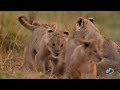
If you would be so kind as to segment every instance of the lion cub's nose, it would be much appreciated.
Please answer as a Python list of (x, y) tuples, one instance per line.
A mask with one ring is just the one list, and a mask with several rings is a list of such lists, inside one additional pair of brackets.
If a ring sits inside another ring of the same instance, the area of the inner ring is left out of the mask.
[(55, 56), (58, 56), (59, 54), (60, 53), (55, 53)]
[(100, 57), (99, 60), (102, 60), (102, 57)]

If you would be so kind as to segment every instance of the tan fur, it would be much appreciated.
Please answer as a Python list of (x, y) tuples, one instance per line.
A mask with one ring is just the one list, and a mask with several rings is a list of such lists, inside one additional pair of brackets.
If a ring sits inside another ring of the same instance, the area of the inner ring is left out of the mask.
[[(118, 71), (119, 71), (120, 65), (120, 51), (119, 53), (120, 48), (114, 41), (109, 39), (105, 38), (103, 45), (103, 52), (104, 62), (103, 62), (97, 66), (98, 70), (98, 74), (101, 74), (102, 72), (105, 73), (105, 70), (109, 68), (113, 68), (115, 72)], [(99, 73), (100, 70), (101, 73)]]
[[(114, 71), (118, 70), (119, 66), (120, 68), (120, 52), (117, 50), (120, 50), (119, 46), (112, 40), (105, 38), (101, 35), (100, 36), (100, 32), (97, 28), (95, 29), (91, 29), (96, 27), (95, 26), (93, 23), (94, 23), (94, 22), (92, 18), (87, 19), (89, 20), (85, 19), (81, 19), (83, 18), (81, 16), (77, 21), (76, 28), (75, 32), (74, 37), (78, 38), (78, 37), (84, 40), (88, 40), (92, 38), (96, 38), (94, 39), (99, 40), (101, 45), (103, 45), (103, 56), (104, 60), (101, 64), (96, 67), (98, 67), (98, 71), (106, 72), (105, 71), (106, 69), (111, 67), (112, 68), (116, 70)], [(81, 20), (81, 25), (79, 25), (79, 24)], [(88, 22), (91, 21), (93, 22)], [(86, 25), (86, 27), (84, 26)], [(84, 28), (85, 27), (85, 30)]]
[[(99, 41), (99, 43), (102, 47), (103, 41), (103, 40), (102, 36), (99, 31), (96, 27), (90, 20), (82, 18), (80, 18), (82, 21), (80, 26), (77, 25), (75, 31), (74, 35), (73, 36), (66, 44), (64, 49), (60, 55), (59, 63), (58, 63), (57, 67), (54, 71), (54, 74), (59, 75), (61, 74), (62, 75), (65, 70), (66, 66), (68, 66), (68, 65), (67, 61), (68, 62), (70, 61), (70, 57), (72, 54), (74, 50), (77, 46), (82, 44), (81, 41), (81, 40), (85, 40), (88, 41), (92, 39), (96, 39), (94, 40)], [(78, 22), (77, 23), (78, 25)]]
[(96, 63), (101, 62), (102, 58), (102, 53), (101, 49), (103, 48), (99, 45), (99, 42), (92, 40), (94, 41), (84, 42), (83, 45), (80, 45), (76, 47), (71, 57), (71, 61), (70, 59), (69, 62), (66, 63), (69, 63), (69, 66), (67, 66), (66, 72), (68, 72), (68, 76), (69, 74), (70, 78), (75, 79), (95, 79), (97, 74)]
[[(29, 17), (23, 14), (22, 14), (18, 16), (18, 20), (23, 26), (32, 31), (36, 28), (36, 26), (31, 24), (30, 25), (30, 21)], [(29, 22), (29, 23), (28, 24), (28, 22)]]
[[(45, 71), (45, 67), (46, 69), (48, 65), (48, 60), (57, 60), (58, 56), (60, 52), (61, 50), (62, 52), (63, 47), (66, 42), (68, 34), (68, 33), (65, 32), (61, 33), (56, 32), (56, 27), (55, 25), (41, 24), (34, 22), (31, 24), (28, 22), (21, 19), (23, 21), (21, 21), (22, 23), (21, 24), (27, 28), (31, 30), (32, 30), (32, 35), (29, 43), (26, 49), (25, 54), (25, 64), (26, 64), (30, 67), (35, 67), (37, 71)], [(55, 62), (56, 64), (56, 61)]]
[[(108, 68), (112, 68), (116, 70), (114, 71), (118, 71), (118, 68), (120, 68), (120, 51), (119, 53), (120, 48), (119, 50), (120, 47), (112, 40), (106, 38), (105, 39), (102, 35), (96, 34), (101, 32), (96, 28), (97, 29), (91, 29), (94, 27), (93, 23), (95, 22), (88, 22), (88, 20), (93, 21), (91, 18), (85, 20), (84, 18), (84, 20), (80, 17), (77, 22), (78, 22), (76, 25), (75, 37), (79, 37), (83, 39), (87, 40), (93, 37), (99, 40), (101, 45), (104, 45), (103, 46), (103, 56), (104, 60), (101, 64), (97, 65), (98, 72), (100, 69), (102, 72), (106, 72), (104, 71)], [(84, 25), (85, 24), (87, 25), (86, 29), (83, 29)], [(79, 25), (80, 21), (81, 19), (81, 25)], [(94, 30), (96, 31), (91, 31)], [(90, 24), (91, 23), (93, 24)], [(102, 44), (101, 43), (102, 41)]]
[(102, 44), (104, 40), (100, 32), (94, 24), (88, 19), (86, 19), (81, 17), (79, 18), (78, 19), (76, 25), (76, 27), (75, 32), (73, 37), (75, 38), (79, 38), (85, 40), (95, 39), (100, 41), (100, 44)]

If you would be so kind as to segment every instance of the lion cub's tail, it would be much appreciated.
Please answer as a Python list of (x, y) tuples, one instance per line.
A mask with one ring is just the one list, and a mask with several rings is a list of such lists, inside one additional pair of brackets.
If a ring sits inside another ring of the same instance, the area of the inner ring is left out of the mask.
[(32, 31), (35, 31), (33, 30), (37, 27), (36, 26), (29, 23), (29, 18), (23, 14), (18, 16), (18, 20), (23, 26)]

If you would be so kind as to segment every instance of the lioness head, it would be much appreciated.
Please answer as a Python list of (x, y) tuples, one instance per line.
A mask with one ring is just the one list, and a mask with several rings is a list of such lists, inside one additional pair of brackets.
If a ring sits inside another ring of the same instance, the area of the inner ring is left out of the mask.
[(64, 46), (67, 41), (69, 34), (70, 33), (66, 32), (59, 33), (54, 30), (48, 29), (47, 32), (46, 40), (45, 41), (48, 48), (52, 55), (52, 57), (57, 58), (59, 55)]
[(102, 46), (98, 43), (100, 42), (95, 40), (91, 40), (89, 41), (85, 41), (84, 40), (83, 45), (85, 52), (87, 55), (92, 57), (92, 59), (93, 57), (96, 63), (100, 63), (103, 59), (102, 55), (103, 57), (103, 53)]

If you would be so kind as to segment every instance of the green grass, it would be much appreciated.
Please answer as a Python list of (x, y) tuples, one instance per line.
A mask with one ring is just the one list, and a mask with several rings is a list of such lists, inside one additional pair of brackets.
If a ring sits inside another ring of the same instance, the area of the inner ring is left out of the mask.
[[(68, 31), (72, 33), (73, 29), (75, 25), (76, 19), (79, 17), (83, 17), (87, 18), (92, 17), (94, 18), (94, 22), (98, 29), (102, 32), (103, 36), (105, 36), (111, 39), (118, 41), (120, 41), (120, 37), (119, 39), (120, 33), (120, 12), (118, 11), (41, 11), (37, 12), (37, 11), (32, 12), (18, 11), (1, 11), (0, 14), (0, 52), (4, 52), (9, 54), (9, 51), (12, 50), (12, 51), (17, 53), (18, 54), (14, 57), (22, 57), (23, 52), (24, 48), (27, 44), (29, 40), (31, 33), (32, 32), (28, 30), (24, 27), (18, 22), (17, 18), (19, 14), (28, 14), (32, 16), (33, 18), (37, 19), (42, 23), (46, 23), (50, 24), (55, 23), (57, 24), (58, 30), (63, 31)], [(3, 71), (0, 74), (0, 78), (22, 78), (22, 75), (16, 74), (6, 73), (5, 74), (3, 69), (0, 70), (1, 71)], [(1, 63), (7, 55), (8, 54), (0, 54), (2, 58), (0, 60), (0, 66), (1, 64)], [(120, 74), (117, 74), (115, 75), (109, 77), (116, 78), (120, 78)], [(41, 76), (38, 75), (33, 78), (44, 78), (44, 74), (43, 76)], [(9, 61), (13, 61), (15, 59), (9, 59), (11, 60), (7, 60), (7, 61), (5, 64)], [(17, 59), (18, 58), (14, 58), (17, 60), (14, 62), (18, 62)], [(22, 58), (19, 62), (23, 62)], [(13, 62), (12, 64), (14, 64)], [(20, 64), (21, 66), (21, 63)]]

